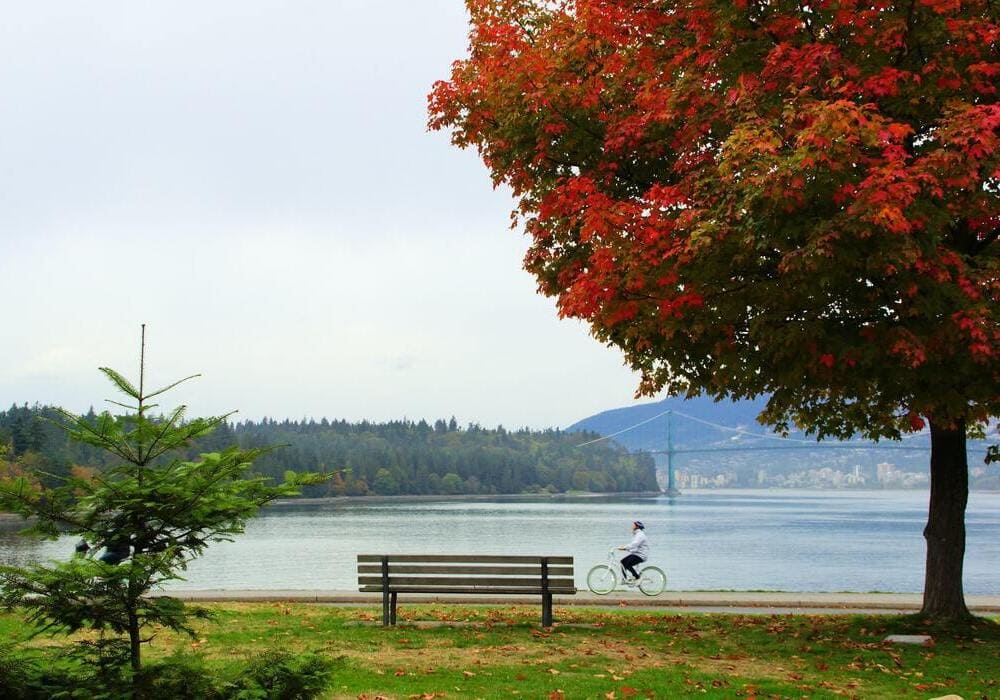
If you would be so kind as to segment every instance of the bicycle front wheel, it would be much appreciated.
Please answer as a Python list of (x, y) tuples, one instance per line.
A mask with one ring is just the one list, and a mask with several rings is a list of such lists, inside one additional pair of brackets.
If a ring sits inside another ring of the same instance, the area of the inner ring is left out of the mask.
[(601, 564), (593, 567), (589, 572), (587, 576), (587, 585), (591, 592), (600, 595), (605, 595), (614, 590), (617, 584), (617, 578), (615, 572), (611, 566), (605, 564)]
[(655, 566), (646, 566), (640, 572), (640, 580), (638, 586), (641, 592), (649, 596), (654, 596), (658, 595), (664, 590), (666, 583), (666, 575), (661, 569)]

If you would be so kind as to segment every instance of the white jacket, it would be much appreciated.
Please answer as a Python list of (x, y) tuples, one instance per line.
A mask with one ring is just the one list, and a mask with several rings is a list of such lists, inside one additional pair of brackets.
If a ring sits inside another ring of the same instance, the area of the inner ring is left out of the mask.
[(640, 557), (644, 561), (648, 560), (649, 552), (649, 546), (647, 537), (642, 529), (636, 529), (632, 540), (626, 547), (628, 552)]

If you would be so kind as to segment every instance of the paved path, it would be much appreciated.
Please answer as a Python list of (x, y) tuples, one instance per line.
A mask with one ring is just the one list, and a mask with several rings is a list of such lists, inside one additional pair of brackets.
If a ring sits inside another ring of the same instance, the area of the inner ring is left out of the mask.
[[(585, 590), (574, 596), (554, 596), (554, 604), (562, 606), (650, 607), (705, 612), (767, 612), (826, 613), (830, 614), (914, 612), (921, 608), (922, 594), (865, 593), (728, 592), (667, 591), (656, 597), (648, 597), (636, 592), (615, 592), (606, 596), (597, 596)], [(355, 605), (380, 605), (382, 594), (329, 590), (189, 590), (170, 592), (174, 596), (191, 601), (295, 602)], [(400, 603), (428, 602), (494, 604), (538, 603), (538, 596), (516, 596), (407, 594), (400, 597)], [(974, 614), (1000, 615), (1000, 596), (966, 596), (966, 603)]]

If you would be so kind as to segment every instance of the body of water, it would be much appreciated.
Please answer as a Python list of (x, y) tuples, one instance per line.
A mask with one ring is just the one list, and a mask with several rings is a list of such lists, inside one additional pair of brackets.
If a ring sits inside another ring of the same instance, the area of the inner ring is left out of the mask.
[[(188, 568), (185, 581), (171, 583), (171, 589), (357, 589), (356, 558), (357, 553), (450, 553), (574, 555), (577, 585), (584, 589), (587, 569), (606, 558), (609, 547), (628, 542), (632, 519), (644, 520), (652, 548), (651, 560), (668, 573), (668, 589), (922, 592), (928, 493), (921, 491), (820, 492), (752, 490), (691, 491), (679, 497), (381, 501), (294, 504), (268, 508), (235, 542), (215, 544)], [(964, 585), (967, 594), (1000, 593), (1000, 493), (973, 492), (969, 500)], [(0, 520), (0, 563), (21, 565), (31, 561), (70, 557), (72, 541), (42, 542), (17, 536), (18, 521)]]

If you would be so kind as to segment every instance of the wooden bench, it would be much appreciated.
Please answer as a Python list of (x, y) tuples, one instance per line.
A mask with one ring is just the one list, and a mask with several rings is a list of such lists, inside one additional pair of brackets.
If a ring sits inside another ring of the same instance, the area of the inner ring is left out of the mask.
[(396, 625), (397, 593), (436, 593), (502, 595), (542, 595), (542, 626), (552, 626), (552, 594), (569, 595), (576, 593), (573, 576), (573, 556), (441, 555), (392, 554), (358, 554), (358, 580), (360, 592), (382, 592), (383, 612), (383, 626)]

